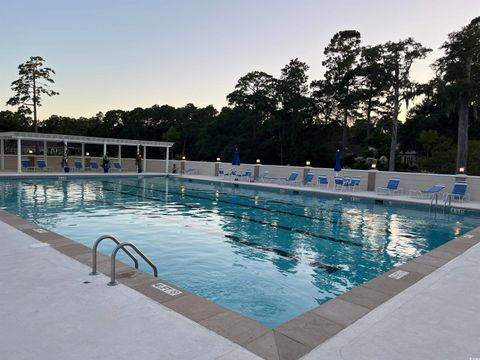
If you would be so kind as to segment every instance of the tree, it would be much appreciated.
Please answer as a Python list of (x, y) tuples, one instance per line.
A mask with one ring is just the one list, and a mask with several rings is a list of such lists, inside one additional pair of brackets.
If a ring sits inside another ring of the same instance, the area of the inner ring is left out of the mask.
[(434, 66), (444, 82), (446, 87), (454, 94), (458, 116), (457, 152), (456, 161), (456, 169), (463, 167), (466, 171), (468, 156), (469, 116), (471, 106), (474, 101), (479, 102), (480, 90), (480, 16), (471, 21), (471, 23), (459, 31), (449, 34), (448, 39), (441, 47), (445, 51), (445, 55), (436, 62)]
[(391, 107), (391, 117), (392, 121), (390, 154), (389, 161), (389, 171), (395, 171), (395, 163), (397, 146), (398, 142), (397, 138), (398, 134), (398, 117), (402, 103), (408, 104), (419, 92), (419, 85), (410, 79), (411, 66), (416, 60), (425, 58), (426, 54), (432, 50), (422, 46), (412, 38), (408, 38), (397, 42), (389, 42), (384, 45), (385, 52), (384, 57), (387, 91), (387, 102)]
[(270, 117), (275, 108), (275, 79), (270, 75), (264, 72), (258, 71), (253, 71), (240, 78), (237, 83), (233, 92), (226, 96), (230, 106), (231, 105), (243, 107), (253, 112), (252, 131), (252, 135), (255, 140), (258, 126)]
[(60, 94), (59, 93), (49, 89), (49, 84), (55, 83), (53, 79), (51, 79), (51, 75), (56, 73), (53, 69), (43, 66), (45, 60), (39, 56), (32, 56), (27, 62), (18, 66), (20, 78), (11, 83), (11, 88), (16, 94), (7, 101), (7, 105), (14, 106), (19, 106), (19, 110), (25, 113), (31, 114), (30, 107), (33, 107), (33, 113), (34, 117), (33, 121), (34, 127), (34, 131), (38, 133), (37, 110), (37, 106), (41, 106), (41, 99), (42, 95), (52, 96)]
[(298, 145), (299, 141), (298, 136), (302, 129), (307, 125), (311, 119), (311, 101), (309, 97), (308, 75), (305, 73), (309, 70), (309, 66), (296, 58), (292, 60), (282, 69), (280, 78), (277, 82), (276, 93), (279, 106), (276, 122), (280, 148), (280, 163), (283, 164), (285, 159), (285, 146), (289, 146), (289, 162), (295, 161), (298, 153)]
[(342, 124), (343, 128), (342, 139), (342, 155), (345, 156), (345, 151), (347, 140), (347, 134), (348, 120), (352, 109), (356, 102), (356, 95), (353, 90), (356, 81), (355, 70), (360, 50), (361, 34), (355, 30), (346, 30), (338, 32), (334, 35), (329, 44), (325, 49), (324, 54), (328, 57), (322, 63), (327, 69), (325, 76), (325, 80), (332, 92), (332, 95), (335, 99), (343, 113), (343, 119)]
[(385, 68), (382, 63), (383, 59), (384, 49), (382, 45), (378, 45), (376, 46), (370, 46), (362, 47), (360, 57), (359, 64), (357, 68), (356, 73), (359, 78), (359, 97), (366, 115), (366, 121), (367, 123), (366, 134), (369, 138), (372, 125), (372, 114), (380, 105), (385, 92), (385, 81), (386, 79)]

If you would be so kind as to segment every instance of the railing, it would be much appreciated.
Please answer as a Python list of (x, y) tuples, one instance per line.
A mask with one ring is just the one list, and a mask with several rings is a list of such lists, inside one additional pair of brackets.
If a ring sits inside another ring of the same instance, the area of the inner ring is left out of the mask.
[[(89, 275), (96, 275), (98, 274), (97, 269), (97, 250), (98, 246), (103, 240), (108, 239), (112, 240), (114, 242), (118, 245), (120, 245), (120, 242), (114, 237), (110, 235), (106, 235), (99, 237), (94, 244), (92, 251), (92, 271)], [(127, 250), (128, 249), (123, 249), (126, 254), (133, 260), (136, 269), (140, 268), (137, 260), (132, 253)]]
[(116, 278), (115, 270), (116, 260), (116, 255), (120, 249), (125, 250), (126, 250), (125, 247), (129, 247), (133, 249), (138, 255), (142, 257), (145, 262), (146, 262), (152, 267), (153, 271), (155, 277), (158, 277), (158, 271), (156, 267), (150, 259), (140, 250), (133, 244), (128, 242), (124, 242), (116, 246), (111, 256), (111, 281), (107, 285), (112, 286), (117, 285)]

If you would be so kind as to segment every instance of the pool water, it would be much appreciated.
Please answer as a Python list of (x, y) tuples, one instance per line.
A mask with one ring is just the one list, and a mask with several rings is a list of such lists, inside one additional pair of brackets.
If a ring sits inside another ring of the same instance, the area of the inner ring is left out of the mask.
[[(122, 241), (133, 241), (157, 265), (160, 277), (176, 285), (270, 327), (275, 327), (347, 291), (480, 225), (480, 217), (471, 214), (463, 215), (430, 212), (424, 207), (379, 204), (369, 200), (360, 200), (351, 197), (306, 195), (233, 186), (224, 184), (212, 184), (160, 177), (105, 177), (99, 178), (39, 179), (13, 179), (0, 181), (0, 207), (90, 247), (100, 235), (112, 234)], [(98, 250), (110, 256), (114, 245), (104, 241)], [(119, 252), (119, 258), (129, 264), (129, 259)], [(141, 269), (151, 272), (146, 264)]]

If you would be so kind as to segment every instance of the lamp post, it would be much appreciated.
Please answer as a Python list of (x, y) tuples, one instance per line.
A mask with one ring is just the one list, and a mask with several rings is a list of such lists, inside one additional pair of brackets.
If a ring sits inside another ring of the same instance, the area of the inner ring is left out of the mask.
[(254, 167), (253, 181), (255, 181), (255, 179), (258, 179), (260, 174), (260, 170), (261, 162), (259, 158), (257, 158)]
[(217, 177), (219, 176), (220, 165), (220, 161), (221, 161), (220, 157), (218, 157), (217, 156), (216, 161), (214, 169), (214, 176)]

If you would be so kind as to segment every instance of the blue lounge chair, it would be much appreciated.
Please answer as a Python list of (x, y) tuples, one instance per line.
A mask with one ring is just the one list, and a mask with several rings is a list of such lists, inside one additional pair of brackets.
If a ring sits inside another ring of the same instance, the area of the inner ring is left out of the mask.
[(269, 171), (263, 171), (258, 178), (258, 180), (264, 182), (269, 179), (271, 179), (267, 176), (269, 175)]
[(299, 176), (298, 172), (292, 172), (288, 178), (286, 178), (282, 179), (285, 185), (286, 184), (296, 184), (297, 182), (298, 174)]
[(245, 180), (250, 181), (253, 177), (253, 171), (250, 169), (246, 169), (243, 174), (239, 174), (238, 177)]
[(453, 198), (453, 200), (457, 199), (460, 201), (468, 201), (469, 199), (469, 195), (470, 194), (466, 193), (468, 183), (464, 181), (461, 182), (455, 182), (454, 186), (451, 192), (445, 194), (445, 204), (448, 200), (450, 204)]
[(98, 162), (97, 164), (96, 160), (91, 160), (90, 163), (90, 169), (95, 170), (93, 171), (98, 171), (99, 169)]
[(77, 171), (82, 171), (83, 169), (82, 162), (80, 161), (75, 161), (74, 164), (75, 168), (73, 168)]
[(320, 187), (323, 186), (328, 189), (329, 185), (327, 176), (323, 175), (319, 175), (318, 178), (318, 184)]
[(315, 174), (310, 172), (309, 173), (308, 172), (303, 180), (303, 184), (306, 185), (313, 184), (313, 181)]
[(37, 160), (37, 168), (41, 171), (45, 171), (47, 170), (47, 166), (45, 160)]
[(185, 174), (193, 175), (197, 175), (199, 174), (199, 170), (195, 168), (189, 168), (185, 170)]
[(445, 187), (445, 185), (441, 184), (437, 184), (435, 185), (434, 185), (428, 189), (424, 190), (411, 190), (410, 193), (415, 196), (422, 198), (424, 197), (429, 198), (433, 197), (442, 191)]
[(390, 178), (388, 182), (386, 187), (378, 187), (377, 189), (377, 193), (382, 193), (388, 195), (394, 195), (397, 193), (401, 193), (401, 189), (398, 187), (400, 183), (400, 178)]
[(342, 190), (342, 191), (348, 188), (350, 185), (352, 179), (349, 177), (343, 177), (343, 182), (342, 186), (340, 190)]
[(351, 190), (354, 191), (358, 190), (360, 185), (361, 179), (358, 177), (352, 177), (351, 179), (349, 178), (347, 182), (344, 182), (343, 188), (347, 190)]
[(118, 162), (114, 162), (113, 165), (114, 165), (113, 170), (119, 171), (119, 172), (123, 171), (121, 164)]
[(336, 177), (338, 176), (334, 177), (334, 190), (340, 190), (340, 192), (343, 188), (344, 182), (344, 178), (342, 177)]
[(26, 160), (21, 160), (22, 171), (33, 171), (34, 169), (34, 168), (31, 163), (29, 159), (24, 159)]

